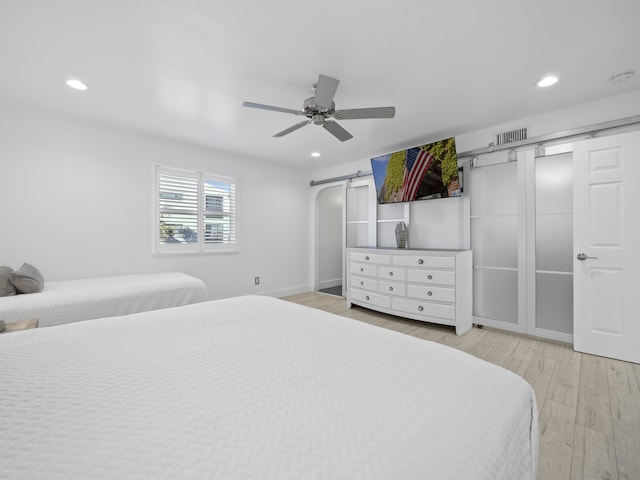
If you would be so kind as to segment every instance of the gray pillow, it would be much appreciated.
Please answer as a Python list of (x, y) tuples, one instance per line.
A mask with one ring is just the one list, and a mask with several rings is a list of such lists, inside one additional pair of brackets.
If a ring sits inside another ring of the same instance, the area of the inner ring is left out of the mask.
[(10, 275), (10, 280), (18, 292), (23, 294), (40, 292), (44, 286), (44, 279), (41, 273), (36, 268), (29, 264), (25, 263), (18, 270), (14, 270)]
[(16, 295), (16, 290), (14, 286), (10, 281), (10, 275), (13, 270), (12, 268), (5, 266), (0, 266), (0, 297)]

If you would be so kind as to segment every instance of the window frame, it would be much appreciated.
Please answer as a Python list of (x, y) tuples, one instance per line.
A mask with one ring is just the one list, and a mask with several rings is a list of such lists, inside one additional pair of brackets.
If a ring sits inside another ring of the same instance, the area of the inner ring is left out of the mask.
[[(238, 178), (199, 171), (156, 165), (154, 178), (155, 188), (153, 235), (154, 255), (179, 254), (194, 254), (233, 253), (239, 251), (238, 219)], [(195, 180), (197, 185), (196, 213), (197, 221), (197, 240), (193, 242), (185, 242), (167, 243), (161, 241), (161, 224), (163, 212), (161, 210), (161, 179), (164, 175), (184, 179)], [(213, 194), (205, 192), (205, 185), (208, 181), (226, 184), (230, 186), (230, 205), (229, 210), (207, 210), (207, 197)], [(232, 238), (226, 242), (206, 242), (205, 231), (208, 216), (214, 214), (223, 217), (229, 217), (230, 231), (226, 234)]]

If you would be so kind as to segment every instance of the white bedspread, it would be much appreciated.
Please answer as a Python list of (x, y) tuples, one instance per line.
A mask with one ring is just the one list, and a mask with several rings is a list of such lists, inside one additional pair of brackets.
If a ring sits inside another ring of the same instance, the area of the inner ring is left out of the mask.
[(39, 319), (39, 327), (45, 327), (91, 319), (121, 315), (202, 302), (208, 299), (206, 285), (200, 279), (178, 272), (132, 275), (48, 282), (40, 293), (18, 295), (0, 298), (0, 319), (10, 322), (28, 319)]
[(531, 386), (515, 374), (451, 348), (273, 298), (249, 296), (136, 314), (128, 317), (117, 317), (0, 335), (0, 385), (2, 405), (0, 428), (0, 479), (295, 479), (438, 479), (534, 480), (537, 462), (537, 411)]

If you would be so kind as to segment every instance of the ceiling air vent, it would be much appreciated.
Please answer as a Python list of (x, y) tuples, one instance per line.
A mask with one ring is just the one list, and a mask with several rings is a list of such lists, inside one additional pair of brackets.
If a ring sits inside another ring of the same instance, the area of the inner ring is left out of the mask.
[(521, 141), (527, 139), (527, 128), (526, 127), (522, 128), (509, 131), (496, 134), (496, 145), (502, 145), (515, 142)]

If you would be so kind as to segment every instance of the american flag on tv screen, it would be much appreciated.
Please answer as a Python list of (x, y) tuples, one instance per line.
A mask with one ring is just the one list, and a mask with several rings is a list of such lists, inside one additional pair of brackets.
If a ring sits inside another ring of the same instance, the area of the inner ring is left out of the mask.
[(411, 201), (415, 199), (421, 182), (434, 158), (432, 154), (425, 150), (416, 147), (407, 150), (404, 173), (402, 201)]

